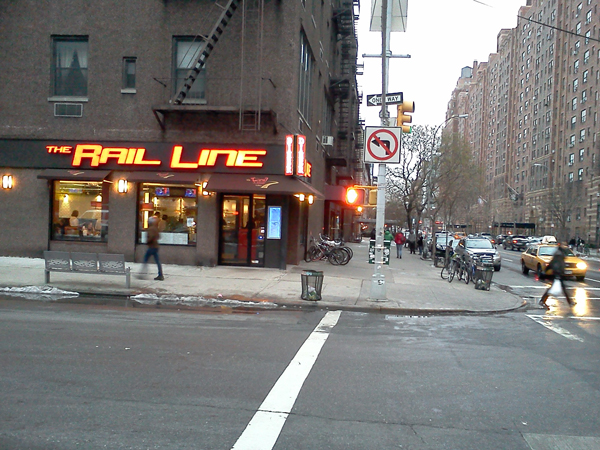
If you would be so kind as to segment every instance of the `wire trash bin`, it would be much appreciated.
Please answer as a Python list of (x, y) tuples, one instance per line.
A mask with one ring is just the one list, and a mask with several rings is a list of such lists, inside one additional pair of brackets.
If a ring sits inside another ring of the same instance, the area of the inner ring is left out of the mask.
[(301, 274), (302, 288), (302, 292), (301, 299), (306, 300), (317, 301), (322, 299), (321, 294), (322, 287), (323, 281), (324, 276), (322, 271), (304, 270)]
[(482, 290), (490, 290), (491, 283), (494, 271), (493, 263), (493, 259), (489, 257), (475, 257), (474, 260), (475, 266), (474, 281), (474, 285), (475, 289)]

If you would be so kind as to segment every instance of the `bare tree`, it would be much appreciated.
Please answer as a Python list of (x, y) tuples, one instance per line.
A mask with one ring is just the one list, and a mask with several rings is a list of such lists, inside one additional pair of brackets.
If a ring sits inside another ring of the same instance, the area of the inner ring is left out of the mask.
[(428, 127), (414, 126), (411, 133), (402, 135), (401, 155), (400, 164), (391, 166), (387, 180), (388, 185), (386, 191), (390, 208), (397, 211), (404, 209), (409, 228), (413, 229), (412, 223), (414, 218), (418, 230), (418, 224), (427, 205), (426, 190), (426, 183), (430, 166), (428, 159), (431, 152), (431, 139), (432, 129)]
[(473, 158), (471, 149), (468, 143), (457, 135), (448, 135), (443, 137), (440, 149), (439, 163), (435, 172), (433, 191), (434, 202), (441, 216), (448, 225), (459, 221), (467, 222), (470, 218), (470, 209), (477, 203), (482, 191), (482, 172)]

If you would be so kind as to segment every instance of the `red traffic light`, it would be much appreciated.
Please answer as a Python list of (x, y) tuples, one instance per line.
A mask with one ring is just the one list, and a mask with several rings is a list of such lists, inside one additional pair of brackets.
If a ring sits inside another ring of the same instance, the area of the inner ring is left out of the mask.
[(365, 197), (364, 189), (359, 189), (352, 187), (347, 187), (345, 195), (345, 202), (349, 205), (354, 206), (363, 205)]

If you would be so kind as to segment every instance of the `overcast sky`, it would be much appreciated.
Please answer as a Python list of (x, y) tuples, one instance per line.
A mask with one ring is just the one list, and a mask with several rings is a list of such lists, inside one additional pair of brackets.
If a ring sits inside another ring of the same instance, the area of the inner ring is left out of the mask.
[[(516, 26), (519, 7), (526, 4), (526, 0), (408, 0), (407, 33), (392, 33), (390, 47), (393, 54), (411, 54), (411, 59), (391, 59), (388, 92), (403, 92), (405, 100), (415, 101), (415, 112), (413, 116), (413, 125), (427, 125), (436, 126), (444, 122), (448, 101), (464, 66), (473, 66), (473, 61), (488, 61), (490, 53), (496, 53), (497, 35), (502, 28), (512, 28)], [(364, 75), (358, 77), (359, 90), (363, 92), (363, 103), (361, 107), (361, 114), (366, 126), (380, 126), (380, 106), (366, 106), (367, 95), (380, 94), (382, 90), (381, 59), (364, 57)], [(381, 54), (381, 33), (369, 31), (371, 0), (362, 0), (358, 28), (359, 50), (359, 63), (363, 60), (362, 54)], [(396, 117), (396, 106), (389, 105), (388, 110), (392, 117)]]

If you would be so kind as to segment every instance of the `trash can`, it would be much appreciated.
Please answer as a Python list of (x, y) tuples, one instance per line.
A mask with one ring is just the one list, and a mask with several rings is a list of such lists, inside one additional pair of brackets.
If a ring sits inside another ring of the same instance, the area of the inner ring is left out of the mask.
[(493, 275), (494, 270), (493, 265), (493, 260), (490, 258), (478, 258), (474, 261), (475, 263), (474, 285), (475, 289), (484, 290), (490, 290), (491, 282)]
[(322, 299), (321, 294), (322, 287), (323, 281), (323, 271), (305, 270), (301, 273), (302, 288), (302, 292), (301, 299), (306, 300), (317, 301)]

